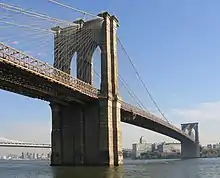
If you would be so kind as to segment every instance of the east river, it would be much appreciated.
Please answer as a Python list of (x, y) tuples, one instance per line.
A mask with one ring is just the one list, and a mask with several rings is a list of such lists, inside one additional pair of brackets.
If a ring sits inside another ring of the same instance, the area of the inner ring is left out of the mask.
[(125, 160), (125, 164), (120, 167), (111, 168), (101, 167), (78, 167), (74, 168), (66, 167), (68, 168), (60, 167), (50, 167), (49, 162), (43, 161), (12, 161), (0, 160), (0, 178), (91, 178), (154, 178), (220, 178), (220, 159), (218, 158), (205, 159), (199, 158), (201, 159), (183, 160), (134, 160)]

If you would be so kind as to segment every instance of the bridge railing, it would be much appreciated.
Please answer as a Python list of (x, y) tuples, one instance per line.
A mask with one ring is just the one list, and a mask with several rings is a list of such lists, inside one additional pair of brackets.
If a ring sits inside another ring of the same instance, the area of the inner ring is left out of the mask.
[(36, 74), (36, 75), (40, 75), (44, 77), (71, 88), (85, 94), (95, 98), (97, 98), (98, 92), (98, 90), (89, 84), (86, 83), (78, 79), (74, 78), (70, 75), (60, 70), (53, 67), (48, 64), (30, 56), (22, 52), (8, 46), (2, 43), (0, 43), (0, 58), (13, 65), (29, 71)]
[(176, 131), (181, 133), (185, 136), (191, 139), (192, 141), (192, 138), (180, 129), (160, 118), (154, 115), (149, 112), (147, 112), (137, 107), (135, 107), (129, 104), (122, 101), (121, 104), (121, 108), (132, 113), (140, 116), (143, 117), (147, 118), (155, 122), (165, 125), (165, 126), (170, 128)]

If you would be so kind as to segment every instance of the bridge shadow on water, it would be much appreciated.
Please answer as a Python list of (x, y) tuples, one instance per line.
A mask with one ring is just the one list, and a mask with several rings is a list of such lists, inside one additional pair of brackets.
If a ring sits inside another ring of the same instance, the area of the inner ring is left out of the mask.
[(86, 178), (90, 177), (99, 178), (122, 178), (124, 174), (124, 167), (122, 166), (118, 166), (120, 167), (73, 167), (75, 168), (69, 167), (53, 167), (52, 170), (53, 174), (53, 178)]

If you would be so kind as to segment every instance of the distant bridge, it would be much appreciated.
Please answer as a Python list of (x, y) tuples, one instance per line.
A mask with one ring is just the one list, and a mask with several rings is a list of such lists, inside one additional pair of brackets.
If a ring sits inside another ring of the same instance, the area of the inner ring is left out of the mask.
[(0, 147), (14, 147), (19, 148), (17, 147), (30, 148), (51, 148), (51, 145), (49, 144), (42, 144), (30, 143), (26, 143), (16, 142), (18, 143), (14, 142), (0, 142)]

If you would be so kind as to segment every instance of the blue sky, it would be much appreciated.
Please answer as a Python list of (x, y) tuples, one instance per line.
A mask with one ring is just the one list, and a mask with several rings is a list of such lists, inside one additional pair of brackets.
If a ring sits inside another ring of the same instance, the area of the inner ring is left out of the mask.
[[(220, 13), (219, 9), (220, 1), (191, 0), (179, 1), (172, 0), (136, 1), (115, 0), (104, 2), (100, 0), (94, 0), (92, 3), (85, 0), (66, 0), (62, 2), (86, 11), (96, 14), (104, 10), (116, 15), (119, 19), (120, 23), (118, 34), (137, 68), (150, 90), (155, 99), (159, 104), (162, 110), (173, 124), (180, 126), (181, 123), (198, 121), (200, 124), (200, 140), (202, 144), (211, 143), (220, 141), (218, 125), (220, 124), (220, 84), (218, 80), (220, 76), (219, 68), (220, 64), (220, 35), (219, 31), (220, 27)], [(50, 110), (48, 103), (42, 101), (31, 99), (0, 90), (0, 95), (1, 120), (0, 129), (0, 136), (12, 139), (41, 142), (49, 142), (51, 125)], [(45, 48), (41, 48), (35, 44), (31, 44), (31, 38), (23, 47), (24, 39), (21, 43), (19, 35), (13, 39), (11, 34), (18, 33), (15, 28), (6, 31), (7, 28), (0, 28), (0, 41), (11, 43), (15, 41), (19, 43), (10, 45), (26, 50), (40, 59), (47, 62), (52, 63), (51, 50), (52, 37), (48, 36), (35, 36), (40, 39), (38, 45), (46, 38), (49, 45)], [(18, 5), (24, 8), (29, 8), (62, 19), (73, 21), (80, 16), (80, 14), (56, 5), (50, 3), (46, 0), (31, 1), (21, 0), (0, 0), (3, 2)], [(119, 71), (144, 104), (153, 111), (157, 110), (151, 102), (146, 92), (137, 78), (128, 61), (123, 55), (121, 48), (118, 48), (119, 58)], [(168, 138), (152, 132), (123, 124), (123, 143), (124, 147), (130, 147), (131, 143), (137, 141), (142, 134), (148, 142), (169, 140)], [(22, 18), (14, 19), (18, 23), (23, 23)], [(130, 101), (126, 94), (121, 94), (126, 100)], [(49, 24), (42, 23), (45, 27)], [(24, 23), (35, 23), (26, 21)]]

